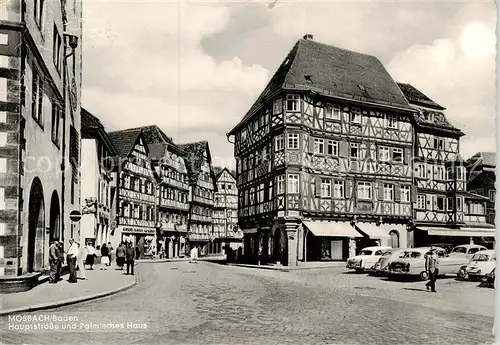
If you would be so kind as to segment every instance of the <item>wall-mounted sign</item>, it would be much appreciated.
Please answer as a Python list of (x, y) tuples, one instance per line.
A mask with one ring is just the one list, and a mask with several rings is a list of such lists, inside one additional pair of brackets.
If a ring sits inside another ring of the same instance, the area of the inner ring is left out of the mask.
[(147, 234), (156, 235), (156, 229), (154, 228), (149, 228), (131, 227), (123, 227), (122, 230), (122, 232), (132, 233), (136, 233)]

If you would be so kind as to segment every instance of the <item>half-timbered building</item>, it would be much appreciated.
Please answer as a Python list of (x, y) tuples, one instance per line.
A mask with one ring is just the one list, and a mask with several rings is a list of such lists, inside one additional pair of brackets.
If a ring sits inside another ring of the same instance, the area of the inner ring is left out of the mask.
[(157, 214), (158, 244), (159, 252), (167, 258), (173, 258), (185, 255), (185, 249), (187, 229), (187, 224), (189, 212), (189, 181), (185, 161), (179, 148), (159, 127), (154, 126), (143, 127), (143, 134), (150, 150), (151, 161), (157, 182), (156, 195)]
[(216, 169), (214, 167), (216, 188), (213, 215), (213, 228), (214, 244), (212, 250), (213, 253), (221, 253), (223, 249), (230, 247), (235, 251), (242, 245), (242, 234), (238, 226), (238, 191), (236, 185), (236, 180), (235, 173), (226, 168)]
[(478, 152), (467, 160), (467, 190), (474, 193), (487, 197), (488, 199), (486, 207), (487, 223), (495, 225), (495, 207), (496, 189), (495, 185), (496, 179), (496, 175), (495, 171), (496, 167), (496, 153), (492, 152)]
[(199, 246), (204, 254), (208, 252), (208, 244), (211, 239), (213, 228), (212, 214), (214, 203), (214, 193), (215, 189), (214, 180), (214, 176), (211, 165), (212, 161), (209, 146), (207, 141), (197, 142), (178, 145), (183, 154), (186, 161), (186, 167), (188, 172), (190, 189), (189, 194), (189, 200), (190, 206), (188, 224), (188, 237), (189, 247), (195, 246)]
[(357, 248), (376, 243), (405, 247), (407, 225), (412, 215), (412, 191), (411, 151), (413, 142), (411, 121), (414, 109), (410, 107), (399, 88), (377, 58), (315, 42), (309, 34), (298, 41), (254, 104), (238, 125), (227, 134), (234, 137), (239, 201), (239, 224), (244, 233), (244, 249), (248, 259), (254, 261), (260, 256), (261, 261), (271, 260), (297, 266), (298, 261), (319, 260), (342, 260), (355, 253)]
[(413, 162), (414, 174), (414, 181), (417, 191), (416, 199), (414, 205), (414, 222), (408, 237), (410, 246), (418, 247), (435, 243), (449, 243), (460, 244), (471, 240), (482, 241), (482, 237), (490, 230), (480, 228), (491, 228), (486, 225), (484, 209), (485, 198), (466, 191), (466, 182), (467, 176), (465, 163), (459, 154), (460, 140), (464, 133), (452, 125), (444, 114), (445, 108), (435, 102), (412, 85), (399, 83), (400, 88), (411, 105), (417, 111), (414, 115), (414, 158)]
[(108, 133), (119, 155), (116, 164), (117, 171), (116, 178), (117, 196), (115, 219), (116, 223), (111, 230), (112, 245), (116, 248), (117, 244), (124, 241), (129, 241), (139, 248), (140, 257), (147, 257), (153, 255), (156, 251), (155, 204), (155, 197), (156, 183), (150, 163), (149, 150), (141, 128), (135, 128)]

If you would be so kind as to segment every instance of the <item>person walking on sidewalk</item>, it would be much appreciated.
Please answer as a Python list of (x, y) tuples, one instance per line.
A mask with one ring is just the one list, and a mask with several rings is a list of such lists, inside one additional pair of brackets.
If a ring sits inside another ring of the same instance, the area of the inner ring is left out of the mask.
[(63, 241), (59, 241), (57, 244), (58, 252), (57, 250), (58, 257), (57, 266), (56, 281), (58, 281), (62, 279), (61, 277), (62, 273), (62, 267), (64, 260), (64, 256), (65, 252), (64, 249), (64, 245)]
[(436, 252), (436, 249), (431, 247), (431, 248), (429, 252), (425, 257), (425, 268), (429, 275), (429, 282), (426, 283), (426, 286), (427, 290), (431, 289), (432, 292), (436, 292), (435, 285), (439, 271), (439, 261), (438, 256)]
[(107, 270), (107, 266), (110, 264), (109, 259), (109, 250), (106, 244), (104, 243), (101, 248), (101, 264), (104, 265), (101, 269)]
[(109, 266), (111, 266), (112, 259), (112, 255), (114, 251), (114, 249), (111, 244), (111, 241), (110, 243), (109, 241), (107, 246), (109, 251), (108, 258), (109, 256)]
[(78, 257), (78, 244), (73, 240), (75, 239), (70, 239), (69, 242), (70, 243), (70, 247), (67, 254), (67, 260), (69, 268), (69, 272), (70, 276), (68, 281), (71, 283), (77, 283), (76, 268), (76, 261)]
[(78, 259), (78, 266), (80, 274), (80, 279), (85, 280), (86, 280), (86, 277), (85, 262), (87, 254), (86, 249), (84, 246), (80, 246), (80, 244), (81, 243), (77, 242), (78, 248), (79, 246)]
[(116, 263), (120, 270), (123, 270), (125, 262), (126, 254), (126, 248), (124, 243), (123, 242), (117, 247), (116, 252)]
[(89, 242), (86, 247), (87, 255), (85, 262), (86, 264), (90, 266), (89, 270), (93, 270), (93, 266), (96, 255), (96, 251), (93, 245)]
[(56, 239), (54, 240), (53, 240), (49, 248), (49, 256), (50, 272), (49, 283), (57, 283), (58, 281), (57, 273), (58, 273), (59, 251), (59, 247), (58, 240)]
[(126, 274), (129, 275), (129, 271), (131, 275), (134, 275), (134, 265), (135, 253), (135, 249), (132, 243), (130, 242), (127, 247), (125, 252), (126, 256), (127, 272)]

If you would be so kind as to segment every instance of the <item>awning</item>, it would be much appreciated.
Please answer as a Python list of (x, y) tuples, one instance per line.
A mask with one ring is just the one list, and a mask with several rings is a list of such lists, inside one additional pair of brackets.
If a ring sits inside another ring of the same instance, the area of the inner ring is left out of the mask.
[(437, 236), (445, 236), (468, 237), (495, 237), (495, 228), (465, 228), (459, 229), (441, 228), (437, 228), (419, 227), (418, 229), (428, 232), (428, 235)]
[(348, 238), (357, 237), (362, 237), (352, 226), (346, 223), (336, 222), (309, 221), (311, 222), (306, 222), (302, 223), (316, 236), (331, 237), (350, 237)]
[(364, 233), (369, 236), (369, 237), (374, 239), (389, 238), (390, 236), (387, 232), (380, 228), (376, 225), (371, 223), (356, 223), (356, 227), (357, 227)]
[(248, 229), (242, 229), (243, 233), (248, 234), (252, 234), (257, 233), (257, 228), (250, 228)]

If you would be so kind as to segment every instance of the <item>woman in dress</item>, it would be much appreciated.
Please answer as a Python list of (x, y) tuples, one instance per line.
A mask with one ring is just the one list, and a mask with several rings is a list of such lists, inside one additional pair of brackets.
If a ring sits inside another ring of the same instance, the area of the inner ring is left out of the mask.
[(106, 244), (103, 244), (101, 248), (101, 264), (105, 265), (104, 266), (100, 268), (106, 270), (107, 270), (107, 265), (108, 267), (110, 263), (109, 258), (109, 250)]
[(96, 251), (92, 244), (90, 243), (88, 243), (86, 247), (87, 257), (86, 255), (85, 264), (86, 264), (90, 266), (89, 270), (93, 270), (93, 266), (96, 255)]

